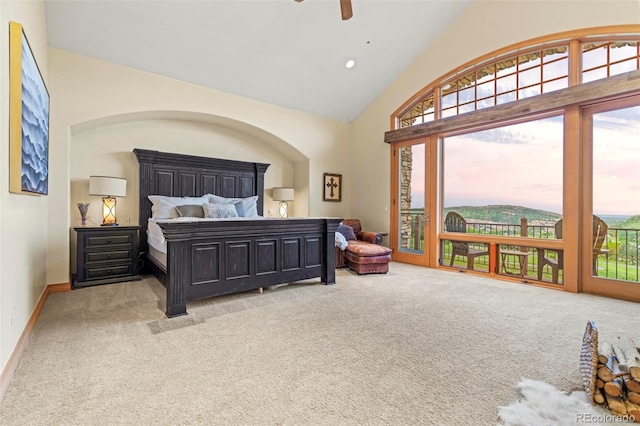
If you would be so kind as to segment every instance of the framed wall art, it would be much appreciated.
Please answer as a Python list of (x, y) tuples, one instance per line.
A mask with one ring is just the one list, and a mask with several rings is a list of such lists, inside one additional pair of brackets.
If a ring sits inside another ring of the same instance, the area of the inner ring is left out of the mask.
[(338, 174), (328, 173), (323, 173), (323, 201), (331, 201), (340, 202), (342, 195), (342, 175)]
[(10, 192), (40, 195), (46, 195), (48, 191), (49, 139), (49, 119), (50, 97), (32, 51), (21, 24), (10, 21), (9, 72), (10, 85), (9, 122), (10, 154), (9, 162), (10, 176)]

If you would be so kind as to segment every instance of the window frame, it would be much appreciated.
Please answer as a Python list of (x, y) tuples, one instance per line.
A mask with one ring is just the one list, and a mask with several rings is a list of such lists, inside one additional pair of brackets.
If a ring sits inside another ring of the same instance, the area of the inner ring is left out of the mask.
[[(430, 83), (409, 99), (394, 112), (390, 118), (391, 130), (395, 130), (425, 124), (425, 121), (408, 126), (401, 124), (407, 120), (406, 114), (419, 107), (419, 104), (434, 95), (434, 108), (433, 117), (435, 122), (443, 118), (442, 99), (443, 87), (450, 82), (458, 79), (463, 76), (504, 60), (521, 56), (537, 51), (541, 52), (562, 46), (567, 46), (568, 76), (552, 79), (548, 82), (556, 81), (562, 78), (567, 78), (569, 87), (582, 84), (582, 46), (587, 43), (598, 44), (602, 43), (629, 42), (637, 42), (639, 55), (636, 64), (640, 70), (640, 25), (621, 25), (617, 26), (584, 29), (549, 35), (518, 43), (499, 49), (468, 62), (458, 67)], [(498, 107), (507, 103), (498, 104), (496, 99), (493, 106), (474, 110), (468, 112), (475, 112)], [(523, 98), (526, 99), (544, 95), (543, 87), (545, 83), (542, 78), (540, 84), (541, 94)], [(540, 57), (540, 69), (543, 74), (544, 56)], [(516, 94), (521, 90), (516, 80)], [(474, 100), (464, 104), (478, 102), (477, 95)], [(494, 85), (494, 97), (497, 95)], [(515, 101), (521, 100), (517, 95)], [(456, 104), (456, 112), (460, 106)], [(425, 115), (417, 114), (417, 118)], [(455, 114), (445, 118), (459, 115)]]

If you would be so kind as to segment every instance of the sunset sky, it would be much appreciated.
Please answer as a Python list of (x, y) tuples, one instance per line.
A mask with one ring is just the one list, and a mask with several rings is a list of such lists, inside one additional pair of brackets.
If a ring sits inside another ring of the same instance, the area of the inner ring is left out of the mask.
[[(444, 207), (465, 205), (478, 206), (502, 204), (516, 205), (562, 213), (562, 159), (563, 121), (562, 115), (545, 119), (464, 135), (446, 138), (444, 145)], [(594, 118), (594, 214), (628, 215), (640, 214), (640, 106), (619, 111), (598, 114)], [(424, 207), (424, 146), (415, 146), (413, 155), (412, 208)]]

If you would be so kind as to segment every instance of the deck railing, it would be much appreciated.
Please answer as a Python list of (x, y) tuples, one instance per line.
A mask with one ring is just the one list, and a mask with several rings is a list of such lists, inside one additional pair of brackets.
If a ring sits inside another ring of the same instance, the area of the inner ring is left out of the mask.
[[(597, 275), (603, 277), (636, 282), (640, 282), (640, 229), (630, 229), (609, 227), (603, 246), (606, 252), (597, 256)], [(468, 220), (466, 232), (470, 234), (523, 237), (546, 239), (555, 239), (555, 225), (529, 225), (527, 218), (522, 218), (519, 224), (506, 224)], [(401, 211), (402, 221), (402, 240), (401, 249), (413, 251), (424, 251), (424, 217), (421, 210), (408, 210)], [(527, 270), (530, 278), (537, 278), (538, 251), (530, 248), (527, 260)], [(444, 240), (441, 248), (443, 264), (449, 265), (451, 254), (451, 241)], [(475, 258), (474, 269), (488, 271), (488, 256)], [(466, 258), (455, 258), (455, 266), (466, 267)], [(487, 250), (486, 244), (477, 243), (470, 246), (473, 248)], [(547, 250), (543, 256), (553, 258), (557, 255), (555, 251)], [(550, 277), (550, 271), (548, 267), (544, 268), (543, 280)], [(503, 249), (510, 249), (506, 245)], [(512, 264), (507, 266), (519, 266)]]
[(608, 252), (605, 257), (605, 262), (598, 261), (599, 272), (608, 278), (620, 279), (630, 281), (640, 282), (640, 267), (639, 263), (640, 243), (640, 229), (609, 228), (603, 246)]

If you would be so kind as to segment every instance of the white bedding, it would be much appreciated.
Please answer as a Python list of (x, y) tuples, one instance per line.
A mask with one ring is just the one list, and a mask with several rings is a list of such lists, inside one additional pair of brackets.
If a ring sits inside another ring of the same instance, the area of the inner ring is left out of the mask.
[(177, 222), (215, 221), (261, 220), (266, 218), (259, 216), (255, 216), (253, 217), (244, 217), (222, 218), (218, 219), (186, 217), (170, 219), (154, 219), (152, 218), (148, 220), (147, 235), (147, 243), (158, 251), (165, 254), (167, 253), (167, 244), (161, 229), (158, 223)]
[[(170, 219), (148, 219), (147, 238), (148, 244), (157, 251), (166, 255), (167, 251), (167, 244), (161, 229), (158, 223), (165, 222), (183, 222), (206, 221), (248, 220), (269, 219), (261, 216), (257, 216), (255, 217), (237, 217), (225, 219), (194, 218), (189, 217)], [(346, 250), (347, 243), (346, 239), (339, 232), (335, 232), (335, 245), (342, 250)], [(296, 220), (292, 218), (288, 220)]]

